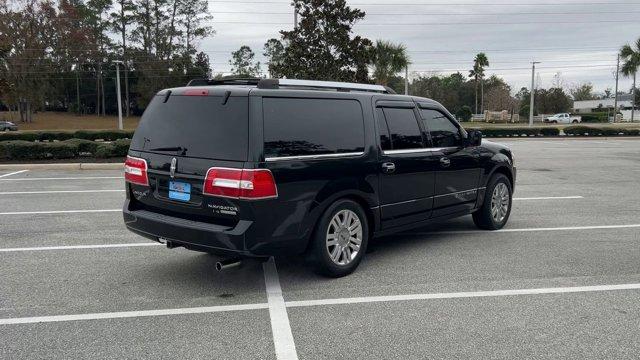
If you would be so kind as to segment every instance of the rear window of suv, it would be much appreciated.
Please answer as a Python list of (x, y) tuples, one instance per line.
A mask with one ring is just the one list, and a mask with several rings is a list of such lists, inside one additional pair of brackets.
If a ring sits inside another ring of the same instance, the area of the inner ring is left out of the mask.
[(296, 156), (336, 154), (364, 152), (364, 125), (362, 109), (359, 102), (355, 100), (331, 99), (272, 98), (271, 98), (263, 98), (264, 126), (264, 146), (265, 158)]
[(246, 161), (248, 148), (248, 96), (230, 97), (223, 106), (223, 96), (181, 96), (171, 95), (165, 104), (163, 94), (154, 97), (143, 116), (132, 140), (131, 149), (134, 150), (176, 154), (178, 151), (167, 151), (163, 149), (183, 148), (185, 156), (192, 157), (239, 161)]

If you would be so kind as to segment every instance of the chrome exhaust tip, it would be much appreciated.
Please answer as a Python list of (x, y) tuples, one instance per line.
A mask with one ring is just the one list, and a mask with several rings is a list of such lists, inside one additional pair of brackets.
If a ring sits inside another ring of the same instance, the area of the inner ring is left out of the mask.
[(215, 266), (217, 271), (221, 271), (236, 267), (239, 267), (242, 263), (241, 259), (239, 258), (228, 258), (230, 259), (226, 259), (218, 261)]

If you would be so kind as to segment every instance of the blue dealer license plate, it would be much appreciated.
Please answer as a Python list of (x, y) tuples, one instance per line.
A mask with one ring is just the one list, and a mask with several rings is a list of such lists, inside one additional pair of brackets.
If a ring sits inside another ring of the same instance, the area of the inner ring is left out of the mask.
[(185, 202), (190, 200), (191, 184), (182, 182), (170, 181), (169, 184), (169, 198), (175, 200), (181, 201), (185, 201)]

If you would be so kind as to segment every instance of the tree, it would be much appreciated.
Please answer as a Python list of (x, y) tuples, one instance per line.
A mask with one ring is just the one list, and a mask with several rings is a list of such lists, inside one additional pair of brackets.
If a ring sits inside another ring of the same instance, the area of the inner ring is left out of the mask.
[(486, 108), (491, 111), (498, 111), (507, 110), (512, 113), (516, 110), (517, 100), (511, 96), (511, 89), (509, 85), (504, 82), (504, 80), (494, 75), (487, 82)]
[(590, 83), (584, 83), (574, 86), (570, 91), (571, 95), (574, 101), (594, 100), (597, 98), (593, 91), (593, 85)]
[(352, 26), (366, 15), (360, 9), (353, 9), (346, 5), (346, 0), (294, 0), (293, 4), (300, 17), (300, 21), (296, 29), (289, 31), (281, 31), (281, 42), (284, 46), (284, 51), (281, 59), (283, 63), (277, 63), (270, 67), (270, 71), (291, 78), (305, 78), (321, 80), (369, 82), (368, 69), (374, 54), (372, 41), (357, 35), (352, 37)]
[(277, 39), (272, 38), (267, 41), (264, 46), (263, 54), (268, 60), (267, 65), (269, 76), (273, 78), (277, 78), (282, 77), (282, 74), (278, 73), (278, 69), (283, 65), (284, 61), (284, 53), (285, 47), (281, 41)]
[[(632, 45), (627, 44), (622, 47), (620, 51), (620, 57), (623, 61), (623, 64), (621, 68), (621, 73), (626, 77), (633, 77), (633, 86), (632, 91), (633, 95), (633, 103), (635, 104), (637, 99), (636, 96), (636, 81), (637, 73), (640, 67), (640, 38), (638, 38), (635, 43), (635, 47), (630, 46)], [(633, 106), (632, 109), (631, 121), (635, 121), (635, 106)]]
[(560, 88), (551, 88), (549, 89), (537, 89), (535, 96), (536, 102), (535, 104), (537, 112), (543, 114), (551, 114), (567, 112), (572, 108), (572, 100), (570, 96), (564, 92), (564, 90)]
[(232, 67), (231, 72), (235, 75), (242, 77), (259, 77), (261, 74), (260, 62), (254, 61), (255, 54), (248, 45), (242, 45), (239, 50), (232, 52), (232, 58), (229, 62)]
[(489, 62), (487, 57), (485, 53), (478, 53), (474, 60), (474, 64), (473, 69), (469, 72), (469, 77), (475, 79), (475, 112), (478, 113), (478, 82), (480, 82), (481, 88), (481, 112), (484, 112), (484, 93), (483, 80), (485, 73), (484, 74), (485, 67), (489, 66)]
[(378, 84), (387, 86), (391, 78), (399, 72), (405, 69), (410, 62), (408, 53), (405, 45), (401, 44), (395, 44), (391, 42), (383, 40), (377, 40), (375, 45), (374, 54), (371, 65), (373, 66), (373, 77)]

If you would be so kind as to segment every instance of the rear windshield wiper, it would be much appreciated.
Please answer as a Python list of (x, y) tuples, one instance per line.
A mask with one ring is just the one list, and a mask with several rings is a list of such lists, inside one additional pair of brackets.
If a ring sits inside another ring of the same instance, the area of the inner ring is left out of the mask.
[(161, 147), (149, 149), (149, 151), (153, 151), (172, 152), (179, 152), (181, 156), (182, 155), (185, 155), (187, 151), (187, 148), (186, 148), (178, 146), (176, 147)]

